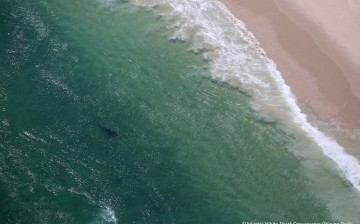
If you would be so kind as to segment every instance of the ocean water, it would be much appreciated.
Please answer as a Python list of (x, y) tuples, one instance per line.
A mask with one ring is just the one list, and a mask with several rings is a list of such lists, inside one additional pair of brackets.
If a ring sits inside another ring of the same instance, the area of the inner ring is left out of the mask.
[(358, 187), (357, 161), (342, 152), (340, 146), (309, 124), (300, 112), (274, 65), (261, 55), (261, 49), (254, 47), (255, 39), (244, 30), (232, 28), (243, 25), (227, 14), (225, 9), (214, 1), (176, 0), (161, 1), (83, 0), (64, 1), (56, 0), (0, 0), (0, 223), (205, 223), (278, 222), (359, 222), (360, 197)]

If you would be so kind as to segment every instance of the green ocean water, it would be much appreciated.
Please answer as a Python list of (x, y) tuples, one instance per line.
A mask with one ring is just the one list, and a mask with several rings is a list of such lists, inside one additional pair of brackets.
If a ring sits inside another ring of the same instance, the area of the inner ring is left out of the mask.
[(136, 8), (125, 1), (0, 0), (0, 223), (239, 223), (243, 221), (312, 222), (333, 221), (325, 202), (319, 199), (310, 187), (299, 162), (289, 150), (295, 140), (290, 137), (273, 122), (267, 122), (250, 108), (251, 97), (225, 84), (211, 80), (207, 63), (202, 57), (187, 50), (190, 43), (178, 41), (169, 41), (165, 22), (153, 13)]

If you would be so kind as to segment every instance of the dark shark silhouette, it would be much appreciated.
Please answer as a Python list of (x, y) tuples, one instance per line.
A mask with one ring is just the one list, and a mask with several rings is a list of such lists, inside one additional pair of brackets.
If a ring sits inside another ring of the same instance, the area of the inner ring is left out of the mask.
[(98, 125), (99, 129), (103, 131), (108, 137), (117, 137), (118, 135), (118, 133), (112, 129), (110, 128), (105, 127), (100, 125)]

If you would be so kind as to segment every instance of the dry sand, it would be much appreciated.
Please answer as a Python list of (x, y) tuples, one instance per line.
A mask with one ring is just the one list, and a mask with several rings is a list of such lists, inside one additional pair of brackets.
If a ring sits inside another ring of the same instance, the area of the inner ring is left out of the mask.
[(311, 109), (319, 118), (328, 122), (333, 122), (344, 125), (350, 130), (360, 130), (360, 25), (360, 0), (303, 0), (299, 1), (287, 0), (220, 0), (228, 7), (233, 14), (245, 23), (247, 27), (255, 36), (265, 50), (268, 57), (276, 63), (285, 80), (301, 103)]

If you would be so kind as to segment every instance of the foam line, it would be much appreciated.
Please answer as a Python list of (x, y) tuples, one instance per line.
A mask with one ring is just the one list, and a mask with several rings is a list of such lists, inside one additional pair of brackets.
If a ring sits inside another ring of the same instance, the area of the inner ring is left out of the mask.
[(345, 153), (344, 148), (339, 145), (335, 140), (323, 133), (315, 127), (310, 124), (306, 116), (301, 110), (297, 104), (295, 97), (277, 69), (275, 63), (267, 57), (265, 51), (261, 48), (252, 33), (247, 30), (244, 23), (236, 18), (231, 13), (223, 4), (216, 0), (133, 0), (134, 4), (150, 8), (156, 8), (163, 17), (169, 20), (170, 28), (173, 32), (171, 39), (191, 40), (192, 46), (192, 50), (196, 52), (204, 52), (204, 58), (211, 61), (210, 67), (213, 78), (223, 81), (238, 85), (242, 89), (247, 91), (253, 96), (255, 108), (261, 112), (270, 113), (276, 118), (280, 118), (287, 124), (298, 127), (304, 132), (320, 146), (326, 156), (330, 158), (335, 162), (352, 185), (358, 190), (360, 190), (360, 165), (358, 160), (354, 157)]

